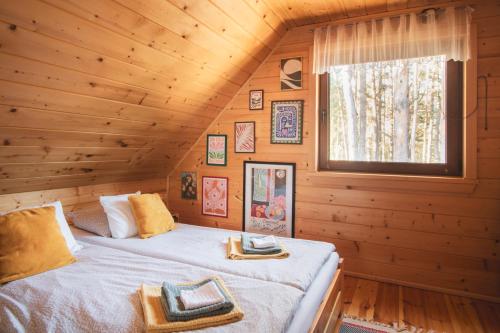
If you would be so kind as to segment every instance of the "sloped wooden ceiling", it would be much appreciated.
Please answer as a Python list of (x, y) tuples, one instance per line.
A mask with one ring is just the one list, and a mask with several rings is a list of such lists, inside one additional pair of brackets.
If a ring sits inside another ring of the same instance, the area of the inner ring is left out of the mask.
[(425, 4), (426, 1), (375, 0), (300, 1), (256, 0), (84, 0), (18, 0), (0, 2), (0, 194), (130, 180), (166, 177), (173, 167), (276, 45), (289, 27)]

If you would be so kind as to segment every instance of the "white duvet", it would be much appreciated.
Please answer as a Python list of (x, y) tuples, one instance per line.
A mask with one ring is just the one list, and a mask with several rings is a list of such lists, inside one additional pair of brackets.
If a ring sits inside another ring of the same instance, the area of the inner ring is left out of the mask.
[(136, 237), (124, 239), (115, 239), (98, 236), (76, 228), (71, 228), (76, 239), (95, 244), (127, 251), (156, 258), (171, 260), (203, 267), (214, 270), (256, 279), (275, 282), (295, 287), (303, 291), (307, 290), (317, 273), (335, 249), (332, 244), (324, 242), (277, 237), (285, 246), (290, 253), (289, 259), (251, 260), (230, 260), (226, 258), (226, 243), (229, 236), (238, 237), (242, 233), (228, 230), (203, 227), (177, 223), (175, 230), (146, 239)]
[(289, 324), (303, 293), (296, 288), (277, 283), (260, 281), (230, 274), (226, 274), (177, 262), (146, 257), (123, 251), (83, 243), (84, 249), (77, 253), (77, 262), (68, 266), (9, 283), (0, 287), (0, 318), (1, 332), (142, 332), (144, 328), (142, 310), (136, 290), (141, 283), (159, 285), (162, 281), (167, 280), (175, 283), (202, 279), (214, 275), (220, 276), (239, 303), (246, 316), (242, 321), (228, 325), (204, 330), (202, 332), (284, 332)]

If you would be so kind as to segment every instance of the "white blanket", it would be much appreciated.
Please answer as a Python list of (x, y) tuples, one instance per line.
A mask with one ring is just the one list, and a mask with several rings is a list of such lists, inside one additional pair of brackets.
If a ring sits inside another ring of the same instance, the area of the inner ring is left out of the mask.
[(276, 282), (292, 286), (306, 291), (319, 270), (335, 249), (332, 244), (324, 242), (277, 237), (278, 241), (284, 244), (291, 256), (287, 259), (249, 260), (226, 260), (226, 243), (229, 236), (240, 237), (241, 233), (223, 229), (210, 228), (177, 223), (175, 230), (146, 239), (135, 237), (124, 239), (117, 239), (101, 237), (76, 228), (71, 228), (76, 239), (95, 244), (114, 248), (156, 258), (171, 260), (203, 267), (214, 270), (262, 280)]
[(245, 316), (242, 321), (224, 326), (203, 330), (203, 332), (281, 332), (285, 331), (303, 294), (298, 289), (276, 283), (266, 282), (217, 272), (181, 263), (145, 257), (127, 252), (83, 243), (84, 248), (76, 254), (77, 262), (68, 266), (9, 283), (0, 287), (0, 332), (142, 332), (144, 328), (142, 311), (136, 290), (141, 284), (160, 285), (162, 281), (166, 280), (176, 283), (202, 279), (214, 275), (221, 277), (244, 311)]

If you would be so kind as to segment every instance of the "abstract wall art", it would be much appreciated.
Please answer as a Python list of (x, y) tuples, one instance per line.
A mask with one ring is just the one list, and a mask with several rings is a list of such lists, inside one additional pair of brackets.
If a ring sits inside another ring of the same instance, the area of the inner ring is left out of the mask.
[(272, 101), (271, 112), (271, 144), (302, 144), (302, 132), (303, 108), (304, 100), (294, 100), (292, 101)]
[(255, 153), (255, 122), (235, 122), (234, 127), (235, 149), (235, 153)]
[(286, 237), (294, 237), (294, 213), (295, 191), (295, 163), (280, 163), (266, 162), (244, 161), (244, 183), (243, 230), (250, 232), (269, 234)]
[(280, 64), (280, 78), (281, 90), (291, 90), (302, 89), (302, 58), (298, 57), (293, 58), (281, 59)]
[(213, 166), (226, 166), (227, 162), (227, 135), (213, 134), (207, 134), (206, 159), (206, 164)]
[(197, 180), (196, 173), (194, 172), (182, 172), (181, 175), (181, 198), (187, 200), (196, 200), (197, 198)]
[(203, 176), (202, 179), (202, 214), (206, 215), (222, 217), (228, 217), (228, 178), (224, 177), (213, 177)]

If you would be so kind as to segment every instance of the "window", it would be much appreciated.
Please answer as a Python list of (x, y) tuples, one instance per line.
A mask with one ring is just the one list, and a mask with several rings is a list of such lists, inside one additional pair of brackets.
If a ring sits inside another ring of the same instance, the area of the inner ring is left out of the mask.
[(320, 75), (319, 94), (319, 166), (321, 170), (400, 174), (462, 176), (462, 62), (446, 61), (446, 56), (427, 56), (425, 57), (332, 66), (328, 73)]

